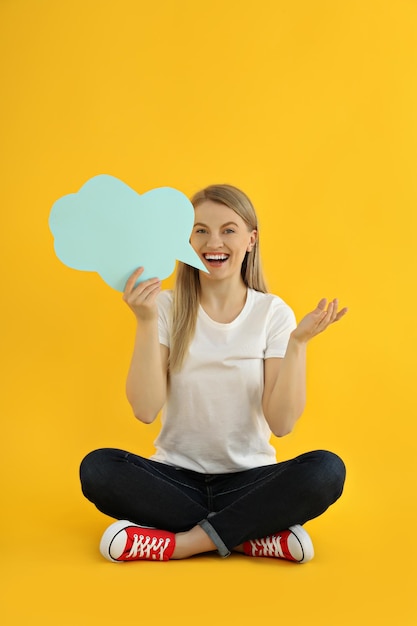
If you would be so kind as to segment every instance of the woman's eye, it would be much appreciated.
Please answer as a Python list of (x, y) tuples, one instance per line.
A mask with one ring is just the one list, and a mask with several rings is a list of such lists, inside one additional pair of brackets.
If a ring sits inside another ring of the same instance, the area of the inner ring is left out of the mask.
[(226, 229), (225, 232), (226, 234), (230, 234), (236, 232), (232, 229)]
[(205, 229), (196, 229), (195, 232), (197, 234), (202, 234), (206, 233)]

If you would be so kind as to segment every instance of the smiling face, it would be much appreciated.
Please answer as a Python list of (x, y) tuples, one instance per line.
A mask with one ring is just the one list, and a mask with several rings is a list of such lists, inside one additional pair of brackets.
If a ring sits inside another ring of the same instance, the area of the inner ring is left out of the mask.
[(204, 200), (195, 209), (195, 221), (190, 241), (192, 246), (210, 272), (210, 278), (221, 279), (241, 275), (241, 269), (246, 253), (250, 251), (256, 242), (257, 230), (249, 230), (245, 221), (233, 210), (221, 203), (208, 200)]

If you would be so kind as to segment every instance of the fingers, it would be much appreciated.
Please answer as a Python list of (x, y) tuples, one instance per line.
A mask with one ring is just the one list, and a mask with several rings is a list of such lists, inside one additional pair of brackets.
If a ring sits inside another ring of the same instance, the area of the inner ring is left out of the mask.
[(338, 304), (339, 306), (338, 300), (336, 297), (332, 302), (333, 307), (331, 313), (330, 322), (328, 323), (333, 323), (335, 320), (337, 316), (338, 310)]
[(319, 325), (319, 331), (323, 330), (331, 323), (334, 311), (334, 300), (330, 302), (329, 303), (327, 307), (328, 308), (323, 311), (323, 315)]
[[(347, 312), (347, 307), (345, 307), (340, 311), (338, 311), (339, 302), (337, 298), (336, 298), (330, 302), (327, 307), (323, 312), (323, 316), (320, 322), (319, 326), (321, 331), (325, 330), (328, 326), (334, 322), (339, 321)], [(322, 299), (319, 304), (323, 302)]]
[(126, 283), (125, 288), (125, 292), (123, 293), (130, 293), (136, 282), (140, 276), (144, 272), (144, 268), (143, 267), (139, 267), (129, 278)]
[(158, 279), (151, 279), (145, 283), (139, 285), (131, 292), (131, 297), (134, 301), (143, 302), (145, 303), (160, 291), (160, 287), (161, 283)]
[(347, 307), (344, 307), (337, 315), (334, 321), (338, 321), (347, 313), (348, 309)]
[(326, 298), (322, 298), (319, 302), (317, 306), (317, 309), (320, 309), (321, 311), (325, 311), (327, 302), (327, 300)]
[(348, 309), (349, 308), (345, 307), (339, 311), (338, 310), (339, 302), (337, 298), (333, 300), (334, 307), (330, 322), (331, 323), (338, 321), (347, 313)]
[(137, 281), (144, 272), (144, 268), (140, 267), (132, 274), (126, 283), (125, 292), (124, 290), (123, 299), (128, 303), (143, 303), (154, 295), (160, 290), (161, 282), (158, 278), (149, 279), (136, 285)]

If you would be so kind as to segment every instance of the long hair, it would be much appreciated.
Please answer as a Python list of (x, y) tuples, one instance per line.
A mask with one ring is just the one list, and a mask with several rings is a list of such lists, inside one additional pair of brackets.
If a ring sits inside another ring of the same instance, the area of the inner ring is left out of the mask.
[[(179, 261), (178, 265), (174, 290), (172, 321), (172, 328), (169, 367), (171, 372), (180, 370), (182, 366), (195, 332), (200, 296), (199, 270)], [(226, 205), (242, 218), (247, 225), (249, 231), (258, 230), (258, 237), (251, 251), (246, 253), (241, 270), (242, 279), (247, 287), (266, 294), (267, 290), (261, 266), (259, 247), (259, 229), (255, 210), (249, 198), (239, 189), (230, 185), (223, 184), (209, 186), (195, 194), (191, 199), (194, 209), (203, 202), (209, 200)]]

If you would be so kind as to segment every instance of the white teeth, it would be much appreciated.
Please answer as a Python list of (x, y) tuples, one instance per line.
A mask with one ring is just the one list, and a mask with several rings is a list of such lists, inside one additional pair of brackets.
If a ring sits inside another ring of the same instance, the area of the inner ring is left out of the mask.
[(228, 255), (222, 255), (224, 254), (219, 255), (211, 254), (205, 254), (204, 256), (206, 260), (213, 260), (217, 261), (222, 260), (226, 260), (228, 257)]

